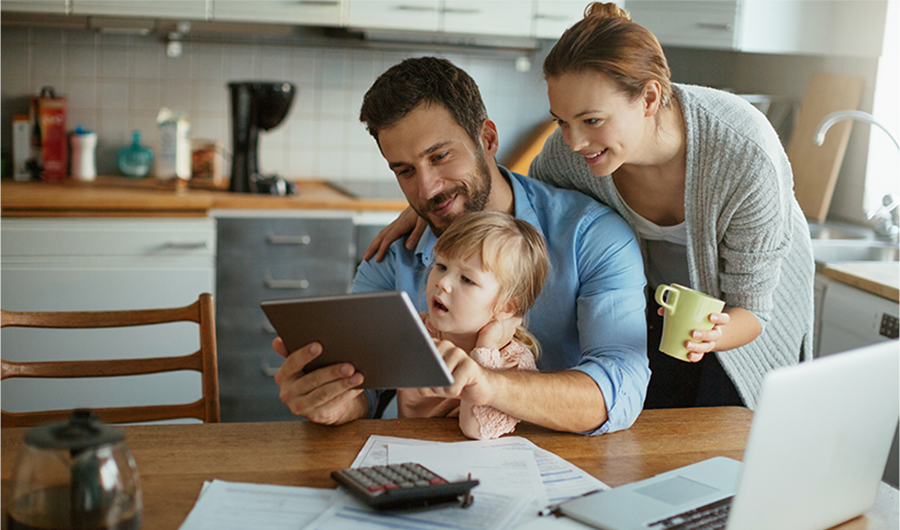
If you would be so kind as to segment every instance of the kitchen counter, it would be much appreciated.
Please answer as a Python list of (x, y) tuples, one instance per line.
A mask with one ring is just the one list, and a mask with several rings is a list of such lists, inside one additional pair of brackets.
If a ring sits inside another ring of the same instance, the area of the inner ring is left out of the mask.
[(900, 303), (900, 262), (847, 262), (828, 264), (822, 271), (825, 276), (871, 293)]
[(81, 182), (68, 179), (59, 183), (3, 181), (0, 187), (0, 205), (3, 217), (203, 217), (212, 209), (258, 209), (263, 210), (302, 209), (369, 211), (402, 211), (407, 205), (406, 200), (395, 198), (359, 198), (348, 194), (324, 181), (310, 180), (297, 181), (298, 194), (285, 197), (256, 194), (232, 193), (222, 189), (193, 187), (176, 191), (173, 183), (165, 184), (152, 178), (136, 179), (102, 175), (92, 182)]

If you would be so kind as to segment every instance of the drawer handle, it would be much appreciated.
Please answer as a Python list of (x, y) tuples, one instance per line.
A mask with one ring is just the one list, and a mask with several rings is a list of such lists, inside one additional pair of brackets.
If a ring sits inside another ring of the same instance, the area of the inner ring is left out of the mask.
[(483, 12), (479, 9), (471, 8), (460, 8), (446, 7), (442, 9), (442, 12), (446, 14), (473, 15)]
[(537, 20), (560, 21), (566, 21), (571, 18), (563, 15), (548, 14), (542, 13), (536, 13), (533, 18)]
[(704, 23), (700, 22), (702, 23), (697, 23), (697, 27), (703, 29), (707, 29), (721, 31), (731, 31), (734, 26), (730, 23)]
[(309, 283), (307, 279), (297, 280), (291, 279), (287, 280), (267, 279), (265, 281), (266, 287), (270, 289), (306, 289), (309, 287)]
[(416, 5), (403, 4), (396, 6), (396, 10), (407, 11), (420, 11), (422, 12), (437, 11), (437, 8), (434, 6)]
[(281, 366), (271, 366), (268, 362), (264, 360), (261, 365), (261, 370), (263, 374), (267, 376), (272, 377), (277, 373)]
[(170, 241), (165, 244), (165, 248), (171, 249), (182, 250), (209, 249), (211, 244), (207, 241), (195, 242), (180, 242)]
[(294, 235), (278, 235), (268, 234), (267, 239), (268, 243), (275, 245), (309, 245), (311, 241), (310, 235), (304, 235), (300, 236)]

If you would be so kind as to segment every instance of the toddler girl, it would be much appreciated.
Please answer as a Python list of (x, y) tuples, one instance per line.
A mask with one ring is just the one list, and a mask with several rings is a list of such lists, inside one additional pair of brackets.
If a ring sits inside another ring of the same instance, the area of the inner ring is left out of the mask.
[[(428, 312), (422, 312), (423, 321), (433, 337), (451, 342), (465, 351), (480, 365), (489, 369), (515, 369), (537, 371), (535, 361), (539, 354), (539, 346), (536, 339), (521, 326), (517, 326), (511, 341), (503, 338), (503, 322), (512, 319), (521, 320), (534, 303), (540, 291), (549, 267), (549, 261), (544, 241), (538, 230), (526, 222), (501, 212), (476, 212), (467, 214), (454, 222), (438, 239), (434, 248), (434, 260), (426, 286)], [(482, 439), (494, 438), (513, 431), (519, 420), (489, 406), (471, 404), (464, 400), (425, 396), (419, 389), (398, 389), (398, 410), (401, 417), (459, 416), (461, 429), (469, 438)]]

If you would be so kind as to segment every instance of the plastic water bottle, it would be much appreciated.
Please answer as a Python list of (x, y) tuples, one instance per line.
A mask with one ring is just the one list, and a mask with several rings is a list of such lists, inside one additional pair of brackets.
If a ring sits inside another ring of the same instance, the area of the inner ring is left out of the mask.
[(132, 144), (121, 149), (118, 155), (118, 163), (120, 171), (124, 176), (134, 178), (142, 178), (147, 176), (153, 162), (153, 151), (150, 149), (140, 144), (140, 131), (134, 130), (132, 134)]
[(92, 131), (84, 130), (80, 124), (70, 138), (72, 155), (71, 174), (73, 178), (82, 181), (92, 181), (97, 177), (96, 164), (96, 156), (97, 134)]

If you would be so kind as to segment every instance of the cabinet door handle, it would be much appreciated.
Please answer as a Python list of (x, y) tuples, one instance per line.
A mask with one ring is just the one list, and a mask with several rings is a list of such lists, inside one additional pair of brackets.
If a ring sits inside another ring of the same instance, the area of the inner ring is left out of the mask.
[(164, 246), (169, 249), (185, 250), (202, 249), (209, 249), (211, 244), (207, 241), (193, 242), (184, 242), (168, 241)]
[(270, 289), (306, 289), (309, 287), (309, 283), (307, 279), (297, 280), (291, 279), (287, 280), (267, 279), (265, 281), (266, 287)]
[(311, 241), (310, 235), (281, 235), (267, 234), (267, 242), (274, 245), (309, 245)]
[(570, 18), (563, 15), (550, 14), (540, 13), (536, 13), (533, 18), (537, 20), (561, 21), (565, 21)]
[(730, 23), (705, 23), (701, 22), (696, 24), (698, 28), (703, 29), (707, 29), (721, 31), (731, 31), (734, 26)]
[(415, 11), (426, 12), (437, 11), (437, 8), (435, 6), (417, 5), (401, 4), (395, 7), (397, 10), (406, 11)]
[(445, 7), (442, 10), (443, 13), (470, 15), (478, 14), (482, 12), (480, 9), (470, 8), (454, 8), (450, 7), (450, 8)]

